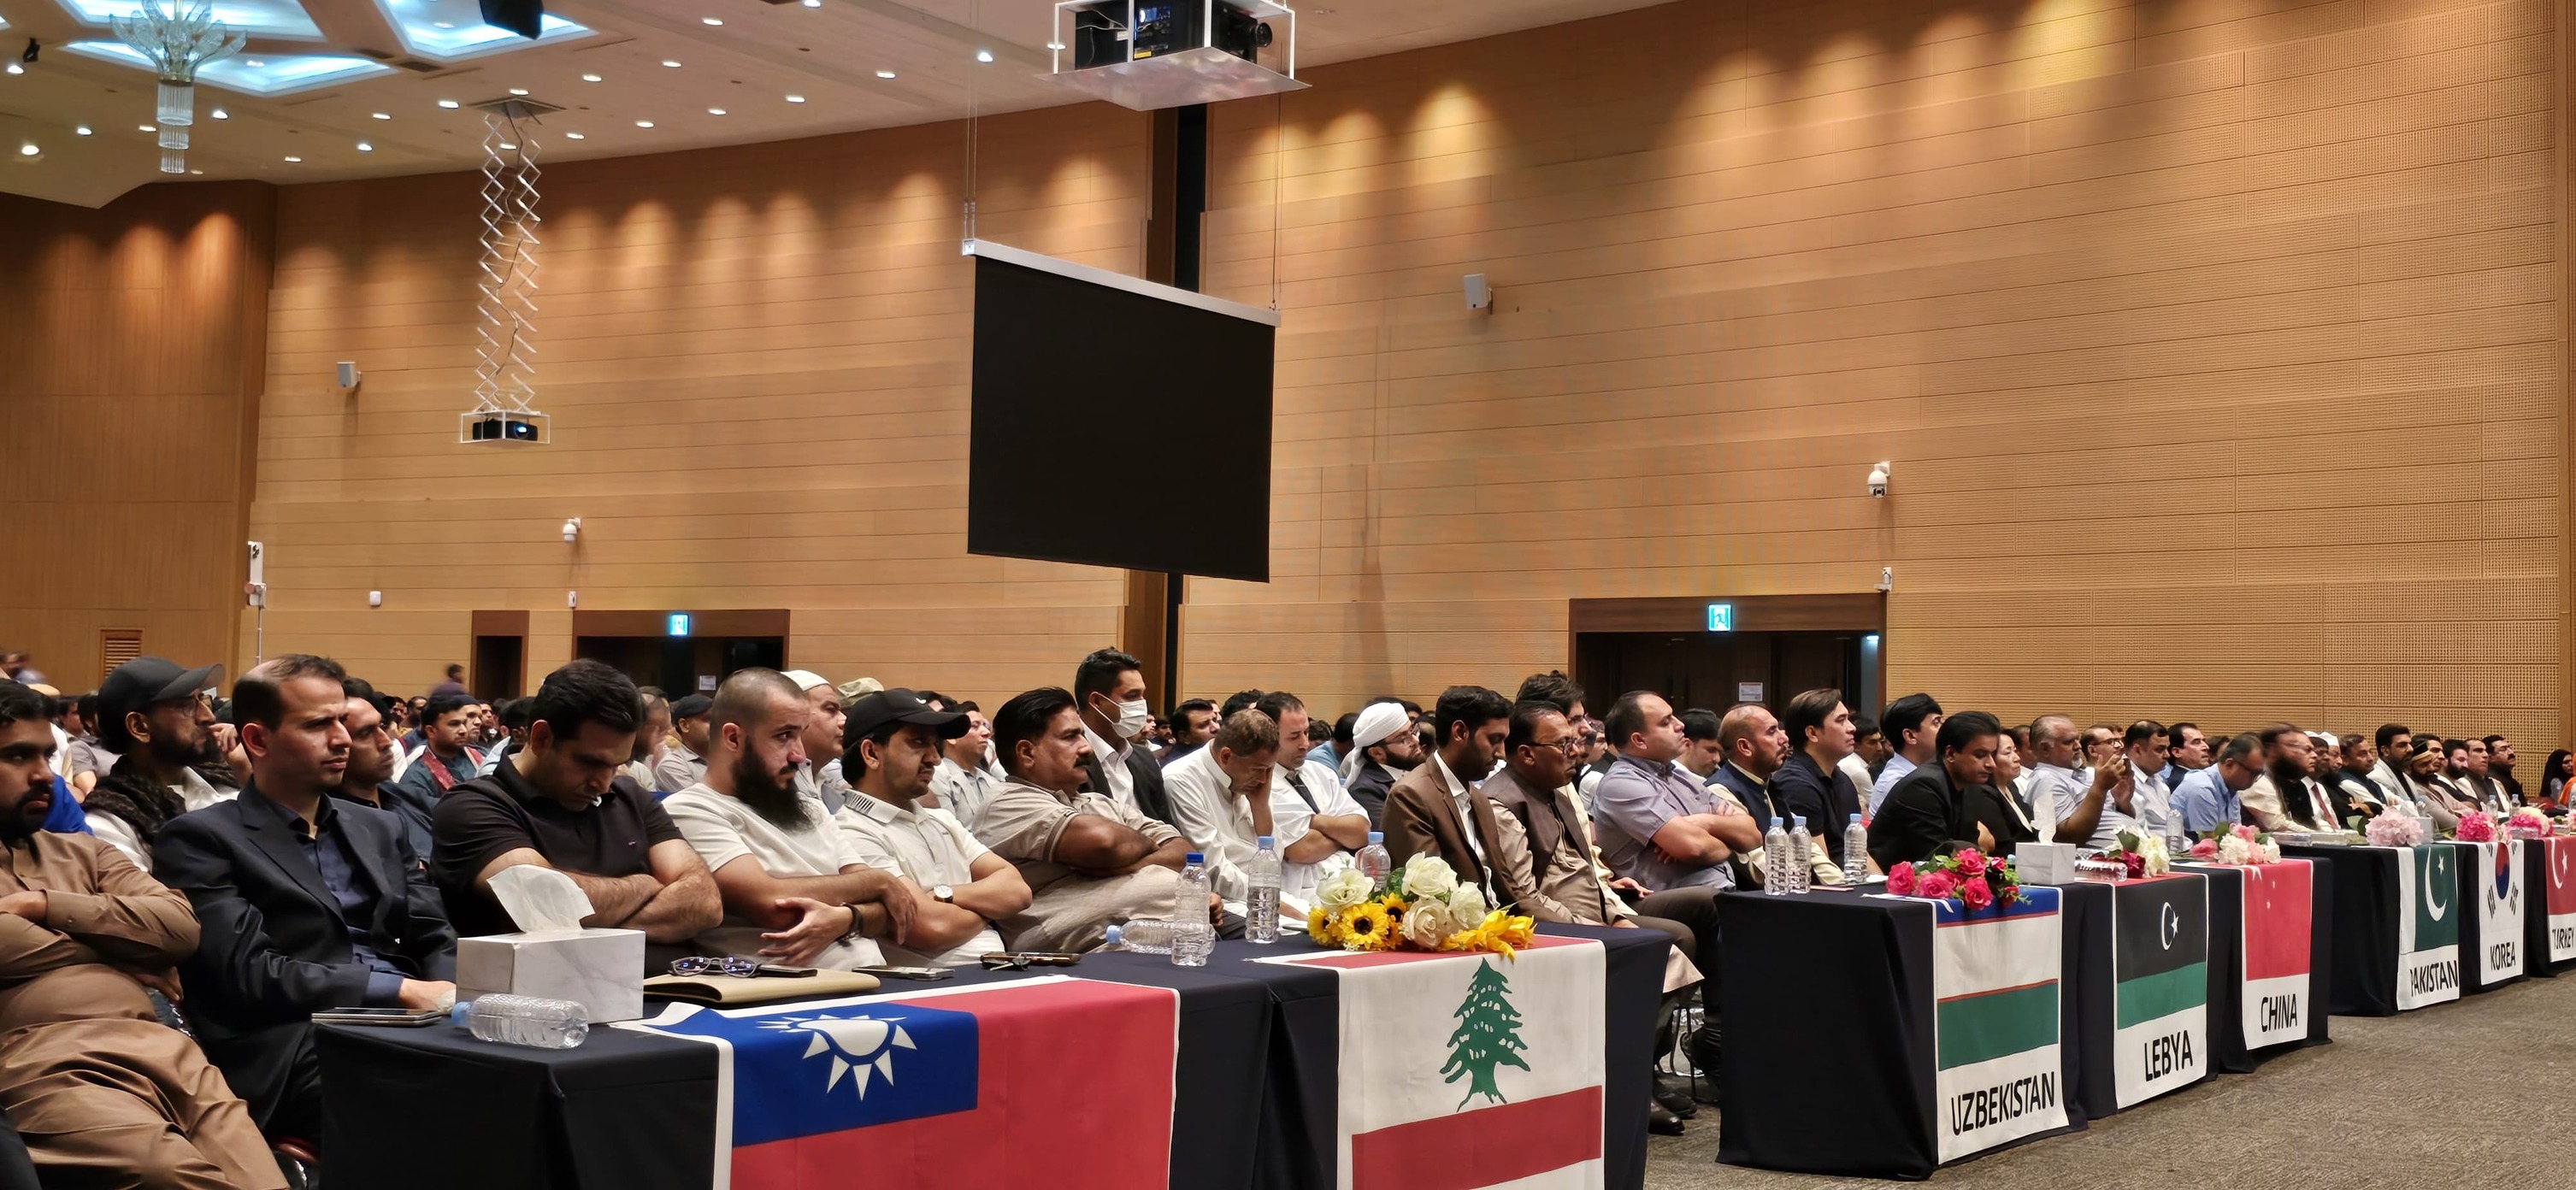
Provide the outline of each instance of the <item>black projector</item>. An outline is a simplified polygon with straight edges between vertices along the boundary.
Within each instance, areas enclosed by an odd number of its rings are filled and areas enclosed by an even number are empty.
[[[1221,0],[1211,5],[1202,0],[1108,0],[1074,9],[1074,64],[1076,69],[1122,64],[1209,46],[1248,61],[1257,61],[1257,51],[1271,42],[1271,29],[1245,10]],[[1212,9],[1215,26],[1212,32],[1202,27]],[[1134,28],[1123,27],[1132,10]]]

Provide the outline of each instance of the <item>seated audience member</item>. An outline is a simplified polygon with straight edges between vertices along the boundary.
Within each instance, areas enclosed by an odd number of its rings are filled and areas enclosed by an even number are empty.
[[[998,923],[1005,945],[1024,950],[1083,951],[1099,946],[1109,925],[1137,918],[1166,918],[1189,907],[1175,907],[1179,873],[1191,845],[1175,828],[1085,787],[1081,759],[1091,752],[1075,697],[1062,688],[1043,688],[1015,696],[994,714],[995,746],[1011,779],[988,800],[976,822],[977,838],[1017,867],[1033,898],[1027,909]]]
[[[964,732],[941,743],[942,755],[932,779],[931,804],[947,813],[970,831],[983,805],[1004,781],[995,772],[990,762],[991,722],[974,701],[958,701],[945,707],[963,715],[968,726]]]
[[[1209,745],[1163,771],[1175,824],[1203,856],[1214,892],[1235,912],[1243,912],[1250,891],[1246,865],[1255,856],[1259,837],[1271,837],[1282,864],[1283,915],[1302,915],[1309,906],[1316,880],[1310,861],[1303,881],[1288,879],[1289,857],[1302,853],[1315,860],[1332,853],[1329,839],[1300,850],[1312,833],[1305,822],[1311,816],[1294,796],[1274,786],[1273,777],[1283,745],[1277,723],[1254,709],[1226,719]]]
[[[1787,732],[1765,706],[1747,702],[1730,709],[1719,722],[1720,763],[1706,781],[1712,790],[1735,801],[1753,820],[1757,832],[1767,832],[1773,816],[1767,783],[1786,761],[1790,750]]]
[[[75,703],[75,715],[83,728],[68,743],[61,761],[62,776],[69,782],[76,796],[84,795],[96,784],[96,779],[115,763],[115,756],[101,745],[98,738],[98,694],[93,692],[79,696]]]
[[[705,695],[691,694],[671,703],[672,729],[675,741],[654,765],[653,783],[648,787],[666,794],[702,781],[707,766],[704,757],[708,745],[709,719],[712,699]]]
[[[2353,813],[2365,817],[2377,814],[2386,806],[2370,776],[2375,759],[2370,739],[2357,732],[2341,736],[2337,753],[2338,763],[2327,779]]]
[[[1183,701],[1172,708],[1169,718],[1171,741],[1159,757],[1159,763],[1168,767],[1212,739],[1219,721],[1215,703],[1208,699],[1198,698]]]
[[[2210,764],[2210,743],[2197,725],[2186,722],[2177,722],[2166,727],[2167,757],[2168,763],[2158,775],[2170,793],[2189,773],[2198,771]]]
[[[2489,756],[2489,777],[2501,790],[2499,802],[2506,813],[2527,803],[2525,788],[2515,775],[2516,754],[2509,739],[2501,735],[2487,735],[2481,741]]]
[[[848,708],[842,761],[853,790],[835,821],[855,839],[866,862],[895,874],[916,903],[913,924],[904,943],[884,945],[889,962],[908,965],[967,966],[1004,947],[994,923],[1025,911],[1033,898],[1015,866],[978,842],[954,816],[919,806],[943,760],[942,742],[969,735],[969,720],[963,711],[933,709],[910,690],[895,688],[863,696]]]
[[[1315,868],[1337,853],[1354,853],[1366,845],[1371,826],[1365,810],[1349,795],[1335,766],[1312,758],[1310,750],[1296,745],[1301,738],[1311,740],[1315,724],[1296,695],[1282,691],[1267,692],[1254,708],[1279,725],[1281,741],[1271,777],[1273,806],[1288,811],[1280,815],[1284,827],[1289,819],[1302,817],[1295,827],[1306,835],[1295,858],[1287,858],[1287,886],[1312,888],[1321,876]]]
[[[2402,772],[2409,788],[2419,800],[2413,808],[2445,832],[2455,830],[2458,819],[2458,803],[2443,784],[2441,770],[2445,759],[2439,738],[2427,737],[2410,755]]]
[[[1865,715],[1855,715],[1854,720],[1855,749],[1838,761],[1838,767],[1852,780],[1855,790],[1874,789],[1878,772],[1892,752],[1878,722]]]
[[[819,705],[828,704],[833,722],[842,721],[837,690],[823,683],[829,698],[818,700],[785,673],[750,667],[727,677],[713,699],[708,772],[701,782],[663,798],[662,807],[714,878],[723,908],[721,925],[696,937],[697,948],[722,955],[759,958],[786,965],[846,969],[882,963],[878,940],[905,943],[914,920],[915,901],[895,875],[869,863],[852,834],[839,828],[818,797],[798,791],[797,773],[810,770],[805,749]]]
[[[2084,729],[2080,737],[2084,756],[2083,769],[2088,773],[2117,765],[2122,749],[2122,730],[2114,724],[2098,723]]]
[[[432,815],[437,801],[456,785],[473,778],[482,765],[483,753],[479,746],[480,730],[474,720],[475,703],[467,696],[450,694],[433,697],[425,714],[424,750],[412,764],[402,770],[396,780],[397,794],[424,816]]]
[[[1705,708],[1690,708],[1680,713],[1685,748],[1677,761],[1681,768],[1706,783],[1710,781],[1723,760],[1723,749],[1720,739],[1720,719],[1717,713]]]
[[[1325,736],[1305,752],[1305,759],[1321,763],[1339,772],[1342,758],[1353,752],[1352,733],[1356,723],[1356,713],[1347,713],[1332,721],[1328,731],[1321,717],[1311,718],[1309,734]]]
[[[451,921],[462,937],[520,930],[490,891],[493,878],[513,866],[532,865],[561,871],[586,894],[594,910],[583,926],[641,930],[649,943],[645,974],[659,974],[690,940],[720,924],[723,911],[712,876],[661,805],[621,771],[621,761],[631,755],[641,707],[634,686],[623,674],[595,660],[576,660],[548,675],[530,704],[525,748],[510,751],[490,775],[457,786],[437,807],[433,871]]]
[[[398,754],[398,743],[386,726],[380,705],[394,702],[378,694],[363,679],[350,678],[343,680],[343,691],[349,696],[343,711],[343,725],[350,738],[350,756],[339,785],[330,791],[330,796],[390,813],[401,820],[415,857],[427,861],[434,843],[430,822],[425,818],[416,824],[403,812],[408,805],[393,795],[391,777]]]
[[[2013,841],[2009,822],[2000,837],[1989,818],[2003,810],[1989,786],[2001,729],[1992,716],[1977,710],[1946,717],[1935,735],[1936,762],[1919,765],[1891,789],[1868,826],[1869,854],[1883,870],[1902,862],[1916,863],[1969,846],[1990,854],[2009,854]]]
[[[2138,720],[2129,726],[2122,736],[2122,757],[2129,767],[2130,789],[2130,810],[2144,828],[2163,838],[2179,829],[2179,824],[2172,812],[2169,789],[2159,775],[2165,769],[2168,756],[2165,725],[2152,720]]]
[[[1395,781],[1423,762],[1418,740],[1401,705],[1391,701],[1376,702],[1363,709],[1354,720],[1351,737],[1352,753],[1343,760],[1342,772],[1346,790],[1367,816],[1373,828],[1382,823],[1385,800]]]
[[[2292,724],[2276,723],[2259,732],[2265,746],[2266,772],[2240,794],[2243,815],[2251,824],[2266,831],[2312,831],[2341,829],[2341,816],[2335,812],[2325,790],[2315,784],[2311,775],[2314,746],[2306,733]]]
[[[2024,726],[2005,726],[1998,737],[1994,776],[1991,786],[2011,824],[2010,834],[2015,843],[2036,841],[2036,825],[2030,813],[2026,797],[2029,775],[2023,767],[2017,736],[2026,736],[2028,729]]]
[[[1791,751],[1770,780],[1771,815],[1803,816],[1821,851],[1836,869],[1843,865],[1844,829],[1851,815],[1862,811],[1861,792],[1840,769],[1839,760],[1851,751],[1854,727],[1840,691],[1831,688],[1804,691],[1790,700],[1784,724]],[[1890,769],[1882,769],[1881,778],[1894,766],[1897,757],[1890,755]],[[1892,740],[1903,740],[1902,734],[1890,728]],[[1761,843],[1757,833],[1746,850]]]
[[[2137,822],[2131,813],[2131,766],[2121,761],[2116,746],[2101,753],[2110,758],[2089,768],[2075,768],[2082,754],[2082,737],[2066,715],[2043,715],[2031,725],[2033,748],[2038,764],[2030,792],[2032,818],[2042,838],[2100,851],[2116,842],[2119,830]]]
[[[225,761],[213,710],[203,692],[221,679],[220,664],[186,670],[160,657],[141,657],[124,663],[107,676],[99,692],[99,745],[112,755],[113,763],[98,779],[82,805],[91,833],[114,846],[148,873],[150,838],[169,818],[234,797],[235,789],[214,785],[200,770]]]
[[[55,747],[44,698],[15,681],[0,681],[0,841],[9,856],[0,884],[0,1099],[44,1186],[124,1186],[152,1190],[212,1187],[268,1190],[286,1185],[259,1128],[193,1040],[159,1020],[146,988],[178,994],[173,968],[198,946],[199,930],[186,899],[139,871],[119,850],[91,836],[40,830],[58,790],[50,765]]]
[[[252,778],[238,797],[165,823],[153,847],[157,877],[189,897],[200,924],[200,944],[183,969],[188,1017],[199,1042],[269,1135],[319,1138],[324,1117],[310,1014],[347,1006],[443,1009],[454,1001],[455,935],[402,825],[393,814],[329,796],[344,780],[351,747],[346,728],[345,672],[330,659],[290,653],[254,667],[233,686],[233,703]]]
[[[1880,720],[1880,726],[1892,751],[1869,790],[1867,802],[1870,813],[1874,814],[1894,786],[1919,766],[1930,763],[1936,755],[1935,740],[1943,715],[1940,705],[1927,694],[1917,693],[1899,698],[1888,704]],[[1816,826],[1811,818],[1810,830]]]
[[[2419,809],[2422,795],[2414,789],[2407,773],[2410,761],[2416,750],[2411,730],[2402,724],[2388,723],[2382,725],[2373,736],[2378,757],[2370,773],[2370,779],[2378,788],[2382,805],[2402,805]]]
[[[2265,761],[2262,738],[2250,732],[2233,737],[2220,750],[2216,763],[2190,772],[2172,792],[2172,802],[2185,830],[2195,836],[2242,822],[2241,793],[2260,779]]]
[[[1087,787],[1158,821],[1171,822],[1173,812],[1162,778],[1160,764],[1135,741],[1149,719],[1140,662],[1116,649],[1100,649],[1086,656],[1077,668],[1072,689],[1078,700],[1088,750],[1083,764]]]
[[[2483,738],[2471,737],[2461,741],[2466,753],[2465,773],[2460,783],[2478,809],[2489,812],[2509,813],[2513,803],[2508,797],[2501,783],[2495,780],[2492,770],[2492,752]]]
[[[1428,762],[1403,775],[1390,789],[1382,824],[1383,844],[1398,869],[1416,855],[1435,855],[1447,862],[1462,883],[1476,882],[1490,905],[1503,908],[1502,891],[1493,877],[1492,860],[1499,845],[1499,825],[1491,802],[1473,793],[1474,785],[1490,772],[1508,734],[1511,705],[1496,692],[1478,686],[1452,686],[1439,695],[1431,719],[1439,745]]]
[[[2568,787],[2571,781],[2576,779],[2576,753],[2566,749],[2556,749],[2551,752],[2544,763],[2539,791],[2539,801],[2533,804],[2555,814],[2566,810],[2569,804]]]
[[[649,791],[654,788],[655,773],[671,728],[669,702],[660,695],[638,692],[645,717],[634,733],[628,762],[619,773],[641,789]],[[514,700],[521,723],[512,733],[514,739],[523,741],[532,715],[528,708],[530,700]],[[511,747],[523,747],[524,743],[515,743]]]
[[[489,776],[505,756],[524,747],[530,718],[530,698],[509,698],[490,705],[492,716],[499,730],[484,752],[476,771],[476,777]]]
[[[837,811],[845,799],[847,786],[838,766],[842,745],[841,736],[845,720],[843,697],[838,688],[818,674],[804,670],[788,670],[781,675],[797,688],[807,707],[800,743],[804,760],[795,771],[790,785],[798,794],[821,803],[826,817]]]

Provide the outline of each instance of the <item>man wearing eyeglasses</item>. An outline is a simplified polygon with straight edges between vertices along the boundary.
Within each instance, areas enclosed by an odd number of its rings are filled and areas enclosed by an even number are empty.
[[[215,714],[204,692],[222,680],[220,664],[187,669],[161,657],[141,657],[121,665],[106,678],[99,691],[100,722],[97,729],[100,745],[118,758],[111,772],[126,780],[165,788],[177,797],[183,812],[197,810],[236,797],[237,789],[215,785],[198,771],[199,766],[221,763],[224,758],[215,734]],[[149,865],[134,834],[111,821],[93,823],[93,830],[140,862]]]

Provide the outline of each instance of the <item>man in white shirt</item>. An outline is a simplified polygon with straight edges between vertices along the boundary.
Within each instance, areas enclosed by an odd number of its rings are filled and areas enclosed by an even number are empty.
[[[969,966],[1004,947],[993,923],[1019,914],[1031,904],[1031,891],[1014,866],[979,843],[952,815],[918,805],[941,763],[941,740],[962,737],[969,727],[963,712],[934,710],[908,689],[896,688],[864,696],[848,709],[842,763],[852,780],[852,793],[835,821],[857,840],[863,859],[872,866],[895,872],[915,903],[915,921],[905,943],[882,945],[890,962],[930,966]]]
[[[877,940],[906,943],[916,915],[916,901],[897,873],[871,864],[852,833],[836,826],[817,800],[796,790],[794,776],[805,762],[814,704],[796,682],[773,670],[751,667],[725,680],[714,698],[708,772],[702,782],[666,797],[661,806],[713,873],[726,910],[723,924],[698,938],[700,949],[789,965],[848,969],[882,962]]]
[[[931,790],[937,806],[971,829],[983,805],[1005,781],[988,766],[992,728],[989,719],[972,700],[950,704],[948,709],[961,713],[969,727],[961,734],[945,741],[932,779]]]
[[[801,743],[805,761],[794,775],[793,786],[800,795],[819,801],[827,815],[837,811],[846,797],[848,785],[840,774],[841,734],[845,720],[839,690],[825,678],[811,671],[789,670],[782,675],[797,687],[807,704],[808,713]]]
[[[2068,716],[2054,714],[2041,716],[2030,728],[2037,766],[2030,792],[2033,820],[2043,838],[2100,851],[2115,842],[2120,829],[2135,822],[2128,809],[2132,786],[2130,768],[2126,763],[2105,763],[2085,772],[2076,768],[2082,738]]]
[[[1079,665],[1071,688],[1083,726],[1087,750],[1083,763],[1088,787],[1117,803],[1136,810],[1148,818],[1170,822],[1172,813],[1162,778],[1160,762],[1136,742],[1151,720],[1140,661],[1116,649],[1099,649],[1086,656]]]
[[[1220,724],[1213,740],[1164,771],[1174,824],[1203,856],[1214,890],[1231,912],[1244,913],[1249,891],[1247,865],[1257,853],[1259,838],[1269,837],[1282,861],[1282,915],[1302,914],[1311,900],[1314,878],[1310,876],[1302,889],[1292,889],[1286,877],[1287,855],[1310,834],[1303,805],[1274,782],[1275,762],[1283,749],[1277,724],[1257,711],[1245,710]]]
[[[1887,705],[1879,723],[1892,753],[1871,786],[1867,798],[1868,811],[1873,815],[1890,790],[1916,768],[1931,761],[1936,754],[1935,739],[1944,716],[1940,705],[1928,694],[1916,693],[1899,698]]]
[[[1313,724],[1301,699],[1281,690],[1265,694],[1254,708],[1278,725],[1280,737],[1278,759],[1270,777],[1275,806],[1292,804],[1304,818],[1305,838],[1287,852],[1287,887],[1313,886],[1321,876],[1317,868],[1336,853],[1354,853],[1366,845],[1372,822],[1366,810],[1348,793],[1335,766],[1312,758],[1299,744]]]
[[[2129,726],[2122,737],[2125,762],[2129,766],[2131,783],[2130,806],[2136,818],[2161,838],[2181,833],[2180,819],[2171,805],[2170,792],[2162,777],[2169,751],[2165,726],[2155,720],[2139,720]]]

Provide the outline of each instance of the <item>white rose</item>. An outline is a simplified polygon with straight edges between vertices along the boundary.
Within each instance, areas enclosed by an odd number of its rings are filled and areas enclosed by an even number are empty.
[[[1437,901],[1426,899],[1410,904],[1403,918],[1402,932],[1405,939],[1422,950],[1436,950],[1452,935],[1457,932],[1457,925],[1449,911]]]
[[[1408,899],[1432,898],[1445,900],[1458,883],[1456,873],[1445,861],[1435,855],[1417,855],[1406,863],[1403,874],[1402,887]]]
[[[1485,919],[1488,909],[1479,886],[1461,884],[1449,896],[1447,904],[1448,911],[1456,920],[1460,929],[1471,928]]]
[[[1373,882],[1356,867],[1342,869],[1323,879],[1318,886],[1317,896],[1323,905],[1332,909],[1347,908],[1368,899],[1374,888]]]
[[[2245,840],[2233,832],[2220,838],[2217,849],[2217,858],[2221,864],[2234,865],[2246,863],[2249,846]]]
[[[2261,844],[2261,850],[2265,858],[2264,862],[2279,862],[2282,857],[2280,845],[2275,841],[2267,840]]]
[[[2140,852],[2144,861],[2146,874],[2163,874],[2169,872],[2171,865],[2168,851],[2162,839],[2154,836],[2150,836],[2143,840]]]

